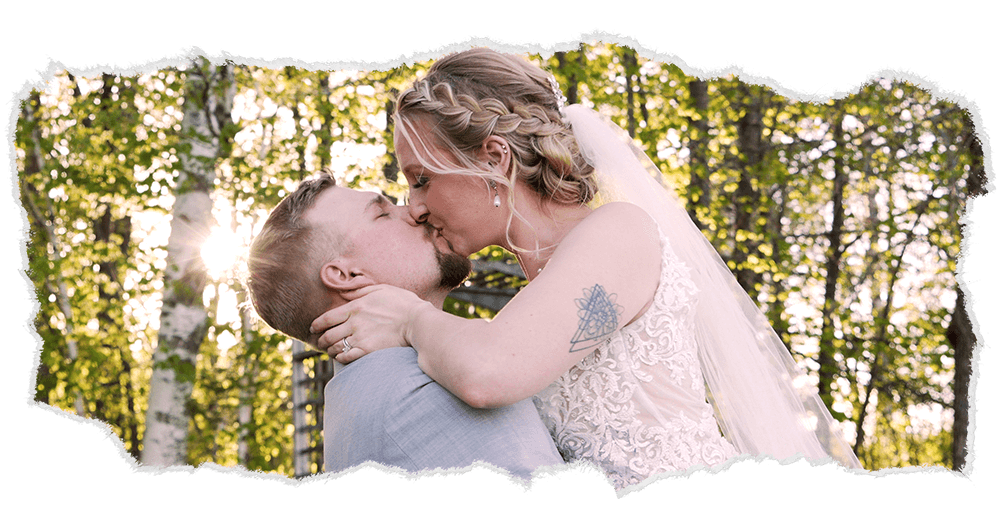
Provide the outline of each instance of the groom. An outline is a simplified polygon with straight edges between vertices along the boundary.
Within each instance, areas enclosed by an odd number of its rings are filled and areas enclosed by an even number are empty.
[[[274,328],[312,345],[319,337],[309,332],[310,323],[323,312],[346,302],[341,293],[384,282],[409,290],[440,308],[449,291],[460,284],[471,271],[469,259],[453,254],[443,239],[425,225],[415,225],[403,206],[396,206],[379,194],[338,187],[332,176],[322,171],[317,178],[305,181],[273,210],[250,248],[248,286],[252,302],[261,318]],[[417,353],[410,347],[380,350],[338,369],[325,390],[324,453],[326,472],[337,472],[371,461],[411,471],[464,467],[480,461],[492,464],[526,480],[537,467],[563,463],[531,400],[487,411],[471,408],[425,375],[417,365]]]

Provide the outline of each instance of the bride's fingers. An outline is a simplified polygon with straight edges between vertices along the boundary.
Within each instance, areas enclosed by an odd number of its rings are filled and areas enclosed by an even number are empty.
[[[375,291],[381,288],[381,285],[376,284],[363,287],[358,289],[347,291],[343,291],[340,293],[342,297],[348,301],[352,301],[358,299]]]
[[[365,350],[359,347],[351,345],[352,348],[334,356],[337,362],[344,364],[348,364],[358,359],[366,354]]]
[[[317,317],[311,324],[309,332],[316,333],[343,324],[350,316],[350,311],[349,304],[346,304],[330,310]]]
[[[354,347],[348,344],[346,346],[344,339],[333,344],[328,350],[328,354],[336,360],[342,363],[348,363],[341,358],[345,353],[350,351]],[[347,339],[348,343],[349,343],[350,339]]]
[[[352,332],[348,328],[346,323],[330,328],[321,334],[316,343],[318,348],[332,355],[339,353],[343,348],[342,340],[350,336]]]

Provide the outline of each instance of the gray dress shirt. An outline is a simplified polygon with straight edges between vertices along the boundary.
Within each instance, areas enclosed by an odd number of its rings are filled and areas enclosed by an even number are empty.
[[[326,472],[338,472],[369,461],[400,468],[410,472],[466,467],[476,462],[492,464],[526,480],[537,467],[564,463],[530,399],[497,409],[477,409],[470,407],[435,382],[419,369],[415,350],[409,347],[386,349],[372,353],[338,370],[325,389],[324,428],[324,456]]]

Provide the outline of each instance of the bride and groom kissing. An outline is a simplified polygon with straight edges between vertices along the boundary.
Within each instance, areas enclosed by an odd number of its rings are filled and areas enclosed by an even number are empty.
[[[521,58],[479,48],[444,57],[395,100],[395,156],[409,186],[409,204],[398,207],[379,194],[338,187],[328,174],[303,183],[273,211],[250,249],[248,289],[259,315],[274,328],[328,352],[343,363],[326,389],[325,454],[328,472],[373,461],[410,470],[461,467],[483,460],[526,479],[537,467],[581,460],[599,465],[618,490],[663,473],[717,466],[743,454],[836,461],[851,468],[860,466],[816,391],[805,387],[784,345],[645,157],[622,131],[582,105],[566,105],[552,76]],[[493,244],[513,252],[530,282],[492,320],[465,319],[440,311],[444,299],[470,272],[468,256]]]
[[[443,240],[427,225],[416,225],[403,207],[392,204],[381,194],[339,187],[331,175],[322,171],[318,177],[304,182],[274,209],[250,251],[252,298],[261,317],[277,329],[313,345],[319,336],[308,331],[311,322],[326,310],[346,303],[345,293],[385,282],[408,290],[440,309],[449,291],[459,285],[471,271],[471,261],[452,253]],[[494,409],[473,409],[419,370],[416,351],[409,347],[384,349],[346,365],[339,364],[325,392],[324,461],[326,472],[338,472],[369,461],[410,471],[468,467],[477,461],[491,464],[527,480],[537,467],[563,463],[533,404],[529,400]]]

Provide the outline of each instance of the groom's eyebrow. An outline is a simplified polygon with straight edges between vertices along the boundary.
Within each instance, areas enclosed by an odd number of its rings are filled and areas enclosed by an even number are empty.
[[[365,207],[365,211],[367,211],[374,206],[377,206],[381,208],[385,206],[388,201],[383,195],[376,193],[374,197],[370,200],[367,206]]]

